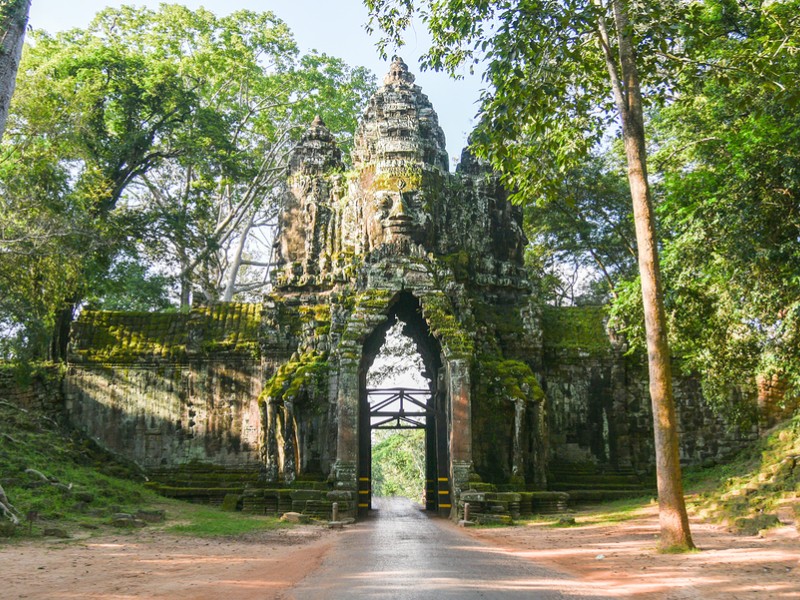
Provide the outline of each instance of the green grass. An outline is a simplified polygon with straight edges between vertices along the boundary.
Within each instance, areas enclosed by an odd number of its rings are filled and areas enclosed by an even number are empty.
[[[684,473],[684,487],[687,497],[687,508],[691,514],[713,522],[725,523],[744,533],[752,533],[779,523],[773,514],[781,505],[794,504],[796,516],[800,514],[800,415],[780,425],[728,463],[710,468],[687,469]],[[575,527],[595,525],[615,525],[638,517],[656,499],[645,497],[619,500],[600,504],[565,515],[546,515],[524,520],[520,523],[545,524],[554,527]],[[559,523],[559,519],[566,516],[575,518],[576,524]],[[681,547],[675,551],[686,551]]]
[[[700,517],[714,521],[728,523],[741,528],[742,520],[757,520],[766,514],[772,514],[784,503],[796,503],[800,494],[800,414],[775,428],[755,444],[741,453],[729,463],[711,468],[687,470],[684,479],[685,487],[690,496],[687,503],[690,511]]]
[[[290,523],[284,522],[274,517],[247,515],[241,513],[221,511],[212,507],[198,506],[185,514],[185,520],[167,527],[166,532],[202,537],[232,536],[291,527]]]
[[[91,440],[62,428],[46,417],[34,411],[25,411],[0,402],[0,479],[9,499],[24,519],[31,511],[37,513],[38,519],[33,528],[59,525],[66,526],[81,523],[93,523],[114,512],[125,512],[141,508],[161,500],[153,493],[143,488],[144,476],[136,466],[118,461],[100,448]],[[29,469],[33,469],[48,477],[48,482],[34,473],[25,473]]]
[[[620,499],[602,503],[577,510],[566,515],[562,514],[550,515],[539,515],[516,521],[520,524],[543,524],[555,528],[572,528],[584,526],[615,525],[639,517],[642,513],[654,500],[650,497]],[[575,518],[575,523],[568,522],[569,518]]]
[[[38,412],[22,410],[6,403],[0,397],[0,480],[9,500],[21,515],[22,523],[13,532],[13,539],[40,538],[45,528],[61,528],[74,537],[124,531],[110,526],[114,513],[135,513],[139,510],[164,510],[168,521],[148,525],[148,529],[201,537],[218,536],[231,536],[291,526],[274,518],[231,512],[164,498],[144,486],[145,477],[136,465],[121,461],[87,438],[63,428]],[[38,475],[26,473],[26,469],[36,469],[50,480],[44,481]],[[28,522],[26,516],[36,512],[34,521]],[[0,534],[0,540],[8,540]]]

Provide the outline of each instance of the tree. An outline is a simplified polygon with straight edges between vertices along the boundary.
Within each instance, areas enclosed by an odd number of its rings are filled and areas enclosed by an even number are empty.
[[[544,301],[555,305],[588,303],[599,304],[617,296],[616,286],[620,280],[631,276],[635,270],[636,252],[630,198],[626,178],[616,155],[610,152],[603,156],[591,156],[585,164],[566,173],[554,198],[546,198],[537,203],[530,203],[525,206],[525,231],[530,242],[526,252],[527,263],[533,268],[535,277],[542,282],[540,286]]]
[[[736,402],[738,389],[756,390],[756,377],[788,384],[786,399],[800,392],[800,301],[800,253],[797,242],[800,231],[800,123],[797,108],[800,101],[800,57],[796,50],[800,42],[800,3],[795,0],[774,3],[706,1],[693,13],[695,35],[687,39],[687,54],[691,61],[682,73],[681,94],[654,116],[653,125],[658,151],[654,158],[663,175],[657,189],[662,214],[665,276],[671,291],[668,305],[673,321],[674,348],[688,368],[701,373],[705,395],[730,416],[742,421],[753,417],[753,409],[745,402]]]
[[[416,13],[423,19],[432,35],[433,45],[423,60],[425,65],[455,73],[461,65],[486,60],[486,78],[489,88],[482,97],[480,122],[474,139],[477,153],[488,157],[517,191],[517,198],[531,200],[554,190],[564,172],[581,163],[605,132],[611,115],[619,121],[627,162],[628,179],[633,207],[648,353],[651,398],[653,409],[662,547],[693,548],[682,490],[666,321],[661,286],[653,205],[647,175],[647,151],[645,142],[643,88],[653,95],[667,87],[669,43],[680,24],[681,3],[670,2],[651,5],[620,0],[569,0],[562,2],[534,0],[364,0],[371,12],[371,24],[380,27],[395,42]]]
[[[143,246],[169,262],[181,283],[181,303],[187,305],[192,288],[208,302],[232,299],[238,293],[263,288],[268,271],[271,240],[284,183],[287,156],[300,134],[319,113],[347,149],[357,115],[375,84],[363,68],[352,69],[337,58],[312,53],[301,57],[288,27],[273,14],[242,11],[220,18],[204,10],[192,11],[180,6],[164,6],[159,12],[128,8],[106,10],[97,17],[94,26],[142,53],[155,52],[161,61],[179,65],[182,79],[198,95],[198,109],[189,126],[200,133],[211,116],[215,121],[207,140],[188,139],[182,153],[165,161],[138,180],[131,194],[132,207],[147,224]],[[261,238],[261,253],[252,242]],[[245,282],[242,273],[251,275]]]
[[[17,72],[21,55],[30,7],[30,0],[0,0],[0,140],[2,140],[5,130],[9,107],[14,90]]]
[[[202,9],[194,12],[179,6],[163,5],[158,12],[130,7],[102,11],[89,27],[52,35],[34,31],[35,44],[25,51],[0,159],[0,280],[10,287],[0,300],[1,327],[16,340],[12,354],[43,358],[42,331],[51,328],[52,356],[63,357],[73,312],[81,302],[118,308],[163,308],[165,284],[177,273],[189,283],[207,282],[201,289],[208,300],[234,296],[246,257],[248,233],[277,209],[278,187],[284,176],[287,151],[331,95],[330,112],[323,114],[345,143],[352,135],[356,114],[374,83],[364,69],[352,69],[336,58],[319,55],[300,56],[288,27],[272,14],[241,11],[221,19]]]
[[[372,483],[374,495],[379,497],[394,496],[403,496],[418,502],[422,501],[425,479],[425,432],[421,429],[398,431],[377,429],[372,432],[373,441],[372,454]]]
[[[5,139],[2,186],[4,199],[9,205],[7,216],[29,213],[33,220],[44,215],[61,223],[62,241],[75,232],[72,258],[79,267],[68,281],[67,296],[49,299],[54,313],[50,358],[64,358],[70,325],[76,306],[90,294],[89,283],[106,273],[129,236],[116,207],[130,183],[164,160],[181,153],[180,136],[197,104],[197,94],[182,84],[178,68],[147,55],[138,54],[117,41],[78,29],[52,37],[40,32],[33,33],[37,43],[24,54]]]

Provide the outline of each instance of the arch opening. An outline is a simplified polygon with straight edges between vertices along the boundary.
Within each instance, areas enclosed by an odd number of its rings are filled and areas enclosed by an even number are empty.
[[[431,333],[422,315],[419,301],[410,292],[401,292],[390,302],[387,317],[365,341],[359,369],[359,513],[363,515],[371,508],[373,494],[406,495],[424,504],[426,509],[447,514],[450,510],[449,463],[447,437],[446,393],[442,375],[442,352],[439,343]],[[409,476],[398,477],[398,469]]]

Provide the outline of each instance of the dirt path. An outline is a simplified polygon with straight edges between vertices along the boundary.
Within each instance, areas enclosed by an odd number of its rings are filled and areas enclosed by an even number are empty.
[[[467,529],[472,536],[493,544],[502,552],[527,559],[577,577],[582,582],[575,592],[638,600],[677,600],[692,599],[715,600],[784,600],[800,598],[800,537],[794,526],[786,526],[765,531],[763,537],[731,535],[724,527],[693,521],[692,526],[693,539],[701,552],[673,555],[656,553],[658,521],[655,507],[650,507],[634,519],[613,525],[558,528],[540,524],[500,529]]]
[[[220,540],[173,536],[154,529],[124,534],[58,542],[51,540],[0,545],[0,597],[10,600],[19,598],[56,600],[82,598],[100,600],[159,599],[236,600],[284,598],[300,580],[316,570],[337,536],[347,534],[311,526],[293,528]],[[656,553],[657,516],[650,508],[642,516],[613,525],[554,528],[541,524],[499,529],[467,529],[468,534],[495,546],[498,553],[506,553],[564,573],[577,580],[571,593],[637,600],[779,600],[800,599],[800,540],[794,526],[769,530],[764,537],[734,536],[721,527],[693,522],[693,535],[702,552],[684,555],[661,555]]]
[[[293,529],[251,534],[235,539],[203,539],[174,536],[155,531],[56,543],[28,542],[0,547],[0,597],[7,599],[74,599],[119,600],[137,598],[158,599],[229,600],[271,599],[280,597],[281,591],[292,586],[318,566],[330,543],[330,532],[319,527],[302,526]]]

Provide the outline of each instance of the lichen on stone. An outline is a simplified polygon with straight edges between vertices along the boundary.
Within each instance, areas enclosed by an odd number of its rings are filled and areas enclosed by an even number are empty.
[[[605,327],[606,316],[604,306],[557,307],[545,306],[542,312],[543,341],[545,348],[557,350],[575,350],[593,354],[602,354],[611,351],[611,345]]]
[[[268,381],[259,397],[259,402],[283,402],[299,400],[303,394],[315,397],[323,396],[327,391],[329,365],[326,354],[314,351],[310,351],[294,357],[286,363],[280,366],[276,372]]]

